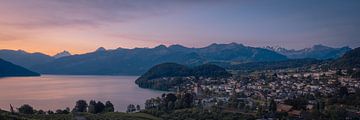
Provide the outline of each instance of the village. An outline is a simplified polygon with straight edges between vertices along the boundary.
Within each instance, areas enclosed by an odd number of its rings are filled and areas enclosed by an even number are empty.
[[[185,92],[190,93],[194,93],[196,96],[197,106],[200,106],[205,109],[217,106],[222,109],[235,112],[250,114],[258,114],[267,115],[263,112],[271,113],[276,112],[285,113],[292,117],[302,117],[304,113],[316,110],[320,111],[325,109],[325,100],[334,96],[337,96],[339,89],[346,88],[346,94],[355,94],[356,90],[360,88],[360,83],[358,79],[352,78],[348,75],[348,70],[331,70],[310,69],[306,70],[272,70],[253,72],[245,76],[225,78],[201,78],[189,77],[185,78],[192,81],[184,85],[174,87],[177,91],[177,95]],[[294,102],[298,102],[301,106],[297,105],[290,105],[290,100],[295,100]],[[356,114],[359,108],[351,108]],[[271,106],[272,102],[276,102],[276,106]],[[301,97],[303,101],[295,101]],[[268,114],[270,117],[274,114]],[[272,112],[271,109],[277,110]]]

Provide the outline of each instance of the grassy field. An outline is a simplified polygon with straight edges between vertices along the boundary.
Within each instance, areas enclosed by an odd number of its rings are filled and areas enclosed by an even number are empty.
[[[75,115],[73,114],[61,114],[41,115],[32,115],[16,114],[12,114],[9,112],[0,110],[0,120],[161,120],[161,119],[148,114],[142,113],[130,113],[132,114],[117,112],[100,114],[95,114],[83,113]]]

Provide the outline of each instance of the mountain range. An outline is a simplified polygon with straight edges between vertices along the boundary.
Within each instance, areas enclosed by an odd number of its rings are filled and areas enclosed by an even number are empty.
[[[34,53],[29,53],[25,51],[21,50],[10,50],[2,49],[4,50],[0,50],[0,58],[2,59],[23,67],[30,69],[32,66],[40,64],[43,64],[51,61],[55,59],[54,58],[48,55],[41,53],[38,52]]]
[[[315,45],[310,48],[306,48],[298,50],[290,49],[291,50],[281,47],[277,47],[279,46],[273,47],[269,46],[263,47],[265,48],[273,51],[286,56],[290,59],[295,59],[312,58],[321,60],[330,59],[335,59],[340,57],[348,51],[349,51],[352,49],[348,47],[334,48],[330,47],[319,44],[320,45]]]
[[[346,47],[342,48],[332,48],[320,45],[316,45],[310,49],[297,50],[275,49],[270,47],[262,48],[246,46],[237,43],[221,44],[213,44],[200,48],[190,48],[179,45],[174,45],[168,46],[162,45],[152,48],[140,48],[128,49],[122,48],[107,50],[102,47],[98,48],[96,51],[82,54],[71,55],[69,52],[65,51],[53,56],[46,55],[41,53],[30,53],[20,50],[0,50],[0,58],[29,69],[44,74],[61,74],[84,75],[139,75],[145,72],[150,68],[157,64],[169,62],[177,63],[190,66],[194,66],[209,63],[223,63],[240,64],[256,62],[263,62],[282,61],[295,58],[313,58],[322,59],[335,58],[344,54],[344,51],[348,51],[350,48]]]
[[[107,50],[100,48],[94,52],[83,54],[64,57],[52,60],[51,62],[34,66],[30,69],[47,74],[79,74],[86,75],[90,74],[101,75],[117,75],[121,74],[130,75],[137,75],[143,73],[150,68],[155,65],[166,62],[173,62],[188,65],[198,65],[213,61],[242,62],[265,61],[270,61],[287,60],[286,56],[281,55],[275,52],[265,49],[246,46],[240,44],[233,43],[229,44],[214,44],[201,48],[189,48],[179,45],[173,45],[168,47],[163,44],[153,48],[140,48],[128,49],[120,48],[113,50]]]

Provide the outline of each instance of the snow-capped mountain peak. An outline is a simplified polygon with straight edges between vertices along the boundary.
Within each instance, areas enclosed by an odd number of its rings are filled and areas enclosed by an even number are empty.
[[[65,50],[62,52],[55,54],[57,55],[52,56],[57,59],[60,58],[64,57],[71,56],[71,53]]]

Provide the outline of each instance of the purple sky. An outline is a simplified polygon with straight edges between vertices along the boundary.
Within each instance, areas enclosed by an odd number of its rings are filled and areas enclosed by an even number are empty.
[[[348,46],[353,47],[360,47],[360,0],[354,0],[271,0],[220,0],[106,0],[2,0],[0,6],[0,49],[22,49],[33,52],[37,51],[52,54],[64,50],[68,50],[74,53],[82,53],[92,51],[101,46],[111,49],[121,47],[127,48],[142,47],[152,47],[161,44],[181,44],[190,47],[202,47],[214,43],[225,43],[236,42],[251,46],[280,46],[297,49],[311,46],[315,44],[322,44],[334,47]]]

